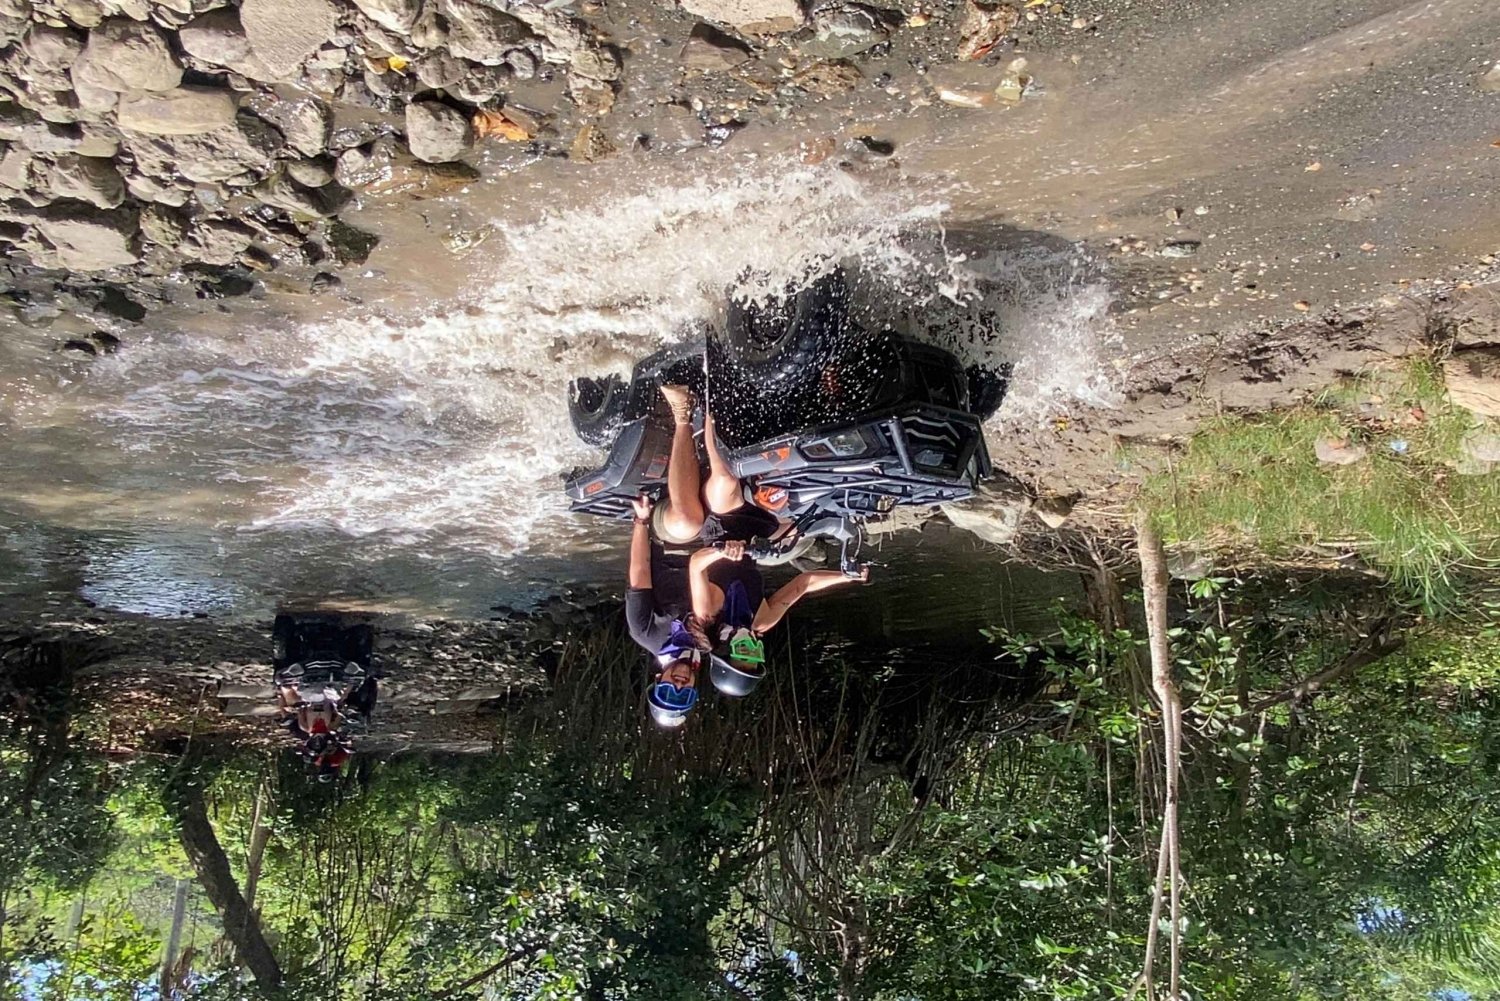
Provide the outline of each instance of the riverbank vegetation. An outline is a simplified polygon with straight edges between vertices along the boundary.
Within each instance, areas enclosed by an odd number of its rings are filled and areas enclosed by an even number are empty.
[[[1304,552],[1352,552],[1431,608],[1453,601],[1465,572],[1493,568],[1500,553],[1500,476],[1484,472],[1489,463],[1472,455],[1481,437],[1495,438],[1476,416],[1447,402],[1441,370],[1424,358],[1395,371],[1370,371],[1302,406],[1248,416],[1224,416],[1206,423],[1162,470],[1148,478],[1142,490],[1141,507],[1154,513],[1169,541],[1208,548],[1251,548],[1280,558]]]
[[[325,998],[1121,998],[1141,976],[1164,806],[1161,724],[1143,639],[1114,580],[1106,575],[1090,614],[1060,609],[1052,637],[993,632],[988,648],[896,646],[794,631],[772,651],[776,684],[749,701],[710,700],[680,737],[642,731],[636,657],[614,623],[602,621],[565,644],[552,698],[516,705],[498,718],[493,756],[364,758],[334,787],[308,782],[292,759],[198,742],[110,761],[56,735],[86,730],[87,706],[71,705],[46,737],[24,726],[16,697],[7,702],[3,940],[8,996],[136,998],[152,983],[171,996]],[[1170,657],[1182,701],[1179,957],[1183,997],[1260,1000],[1344,997],[1414,1001],[1448,989],[1491,998],[1500,987],[1500,856],[1490,833],[1500,821],[1500,615],[1482,602],[1436,626],[1361,581],[1276,579],[1217,582],[1175,595]]]

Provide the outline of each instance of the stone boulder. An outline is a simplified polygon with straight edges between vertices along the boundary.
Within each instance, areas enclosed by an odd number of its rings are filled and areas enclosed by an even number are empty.
[[[65,154],[57,157],[48,179],[48,187],[54,198],[85,201],[101,209],[114,209],[124,203],[126,191],[123,178],[110,159]]]
[[[469,0],[446,0],[443,9],[447,16],[448,26],[446,45],[451,55],[474,62],[494,66],[503,62],[506,51],[531,37],[531,32],[521,20],[491,7]]]
[[[332,38],[337,25],[338,10],[329,0],[245,0],[240,9],[240,20],[255,57],[275,79],[283,79],[294,75],[305,60]]]
[[[413,155],[427,163],[442,163],[460,159],[474,147],[475,133],[469,117],[461,112],[435,101],[419,101],[408,104],[405,114],[407,141]]]
[[[220,66],[254,80],[270,80],[275,77],[262,63],[252,50],[237,8],[227,7],[212,10],[184,24],[178,33],[179,42],[186,53],[198,61],[213,66]]]
[[[1450,402],[1454,405],[1488,417],[1500,417],[1500,347],[1480,347],[1455,352],[1443,365],[1443,369]]]
[[[414,199],[434,197],[455,191],[479,178],[479,172],[469,165],[459,162],[427,164],[417,160],[409,151],[387,138],[383,138],[368,146],[348,149],[338,157],[335,173],[336,180],[342,185],[382,197],[405,196]]]
[[[265,175],[273,168],[275,158],[284,146],[281,135],[271,126],[251,115],[242,112],[230,126],[200,134],[166,138],[140,133],[127,134],[127,144],[136,160],[136,168],[142,174],[155,178],[182,178],[199,183],[212,183],[238,179],[246,175]]]
[[[722,72],[733,68],[750,59],[752,55],[750,47],[743,42],[707,24],[699,23],[692,29],[679,57],[685,68],[699,72]]]
[[[53,247],[59,266],[76,271],[97,271],[133,264],[139,261],[137,232],[138,220],[135,212],[124,209],[103,211],[74,203],[51,206],[40,215],[36,222],[37,231]]]
[[[806,16],[798,0],[682,0],[681,6],[688,12],[702,18],[731,26],[737,30],[751,34],[771,34],[795,30],[805,24]]]
[[[28,63],[43,70],[53,72],[66,71],[74,64],[84,48],[84,40],[75,32],[67,29],[34,24],[27,33],[21,45],[21,50]]]
[[[328,104],[316,98],[305,97],[293,100],[270,99],[251,104],[253,111],[281,131],[288,145],[304,157],[316,157],[327,151],[332,130],[333,112]]]
[[[184,257],[207,264],[223,266],[235,263],[243,252],[249,248],[256,235],[252,229],[238,222],[220,219],[210,219],[193,226],[188,233],[180,249]]]
[[[154,24],[122,18],[111,18],[89,32],[88,39],[81,53],[71,66],[71,74],[75,84],[114,92],[171,90],[181,82],[182,68],[172,51],[166,35]]]
[[[118,124],[122,129],[158,135],[186,136],[211,132],[233,125],[237,110],[237,100],[232,92],[206,87],[187,85],[165,92],[130,96],[122,99],[118,111]]]
[[[871,9],[853,3],[819,9],[815,14],[811,26],[794,36],[793,41],[802,53],[821,59],[844,59],[864,51],[889,39],[891,31],[884,19]]]
[[[970,499],[941,506],[942,510],[952,524],[994,544],[1005,545],[1013,540],[1033,502],[1032,497],[1017,484],[1003,482],[985,485]]]
[[[354,0],[354,5],[367,17],[382,27],[394,32],[405,34],[410,32],[421,13],[422,4],[420,0]]]

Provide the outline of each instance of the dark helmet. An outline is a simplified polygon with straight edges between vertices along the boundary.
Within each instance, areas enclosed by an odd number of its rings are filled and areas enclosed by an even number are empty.
[[[722,694],[734,697],[742,697],[751,693],[764,677],[764,669],[762,665],[753,665],[746,663],[736,664],[715,654],[711,659],[710,676],[714,687]]]
[[[678,689],[669,682],[655,681],[650,686],[648,693],[648,711],[657,726],[667,729],[677,728],[685,724],[687,717],[698,701],[698,692],[696,687]]]

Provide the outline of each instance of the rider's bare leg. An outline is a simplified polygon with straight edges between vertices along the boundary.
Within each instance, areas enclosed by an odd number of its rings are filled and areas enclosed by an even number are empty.
[[[720,448],[711,414],[705,414],[705,443],[709,461],[710,475],[704,486],[704,494],[709,510],[717,514],[725,514],[743,507],[745,502],[741,481],[734,476]]]
[[[672,412],[674,424],[673,438],[667,474],[667,507],[663,517],[664,527],[677,538],[685,539],[697,535],[701,530],[706,516],[701,495],[701,479],[691,421],[692,397],[688,389],[681,386],[661,386],[661,392]]]

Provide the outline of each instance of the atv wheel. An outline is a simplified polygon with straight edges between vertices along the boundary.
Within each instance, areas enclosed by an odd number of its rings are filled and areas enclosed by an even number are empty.
[[[574,380],[569,384],[569,414],[573,429],[579,438],[587,444],[603,448],[611,448],[624,422],[629,396],[628,387],[618,375],[610,375],[600,379],[586,377]]]
[[[998,369],[975,365],[968,366],[967,370],[969,403],[968,410],[983,421],[994,415],[1000,407],[1007,392],[1011,366],[1007,363]]]
[[[841,272],[836,271],[793,295],[764,306],[730,303],[725,330],[721,336],[724,353],[742,382],[765,391],[780,392],[817,384],[822,369],[834,355],[851,330],[857,329],[849,316],[849,294]]]

